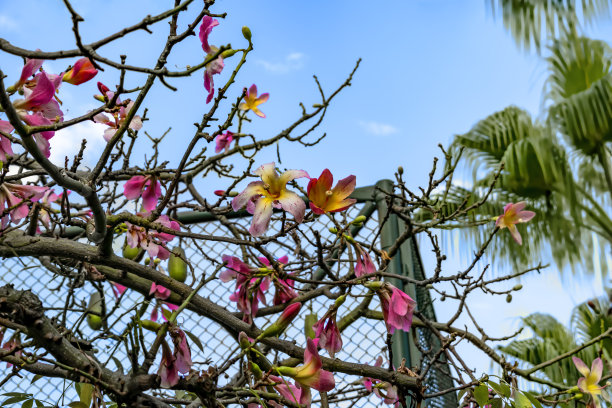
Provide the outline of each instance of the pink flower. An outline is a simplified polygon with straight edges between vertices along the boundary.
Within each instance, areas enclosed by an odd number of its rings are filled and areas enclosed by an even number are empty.
[[[295,318],[298,314],[302,306],[300,302],[289,304],[286,308],[285,308],[277,320],[277,321],[270,325],[259,335],[258,340],[269,337],[276,337],[283,333]]]
[[[185,332],[175,326],[168,330],[174,344],[174,351],[173,355],[175,359],[175,363],[178,371],[183,374],[188,374],[192,365],[191,354],[190,348],[187,342]]]
[[[302,170],[289,170],[283,173],[279,176],[275,168],[275,163],[268,163],[259,167],[254,173],[261,177],[262,181],[256,181],[249,183],[245,190],[233,199],[232,204],[233,209],[236,211],[246,205],[248,211],[254,215],[249,231],[253,237],[261,236],[267,229],[274,208],[280,208],[291,213],[297,222],[302,222],[305,212],[305,202],[295,193],[287,190],[287,183],[297,178],[308,177],[308,173]]]
[[[520,245],[522,245],[522,238],[516,227],[516,223],[524,223],[530,220],[535,216],[535,212],[531,211],[521,211],[526,207],[526,202],[519,202],[515,204],[509,202],[504,208],[504,213],[496,218],[496,226],[502,229],[507,227],[515,241]]]
[[[162,357],[157,375],[161,378],[160,386],[163,388],[170,388],[176,385],[179,381],[178,368],[175,357],[171,351],[169,345],[164,339],[162,342]]]
[[[239,109],[247,111],[251,110],[258,116],[264,118],[266,117],[264,113],[259,110],[258,105],[266,102],[269,98],[269,94],[265,93],[257,97],[258,92],[257,87],[254,83],[247,91],[244,98],[244,102],[239,105]]]
[[[336,319],[337,310],[335,308],[331,313],[327,313],[323,318],[313,325],[313,330],[315,330],[315,338],[319,339],[317,347],[326,349],[331,357],[334,358],[335,354],[341,350],[343,343],[341,338],[341,334],[337,326]]]
[[[583,376],[578,380],[577,387],[584,393],[590,394],[594,401],[597,397],[597,396],[602,394],[602,389],[605,388],[598,385],[598,384],[602,377],[603,367],[603,363],[600,357],[593,360],[590,370],[588,367],[580,358],[573,356],[572,359],[577,369]]]
[[[204,16],[200,27],[199,36],[204,52],[207,54],[206,59],[210,58],[220,50],[216,47],[210,46],[208,42],[208,38],[213,28],[219,24],[218,20],[214,19],[209,16]],[[207,104],[212,100],[214,93],[214,88],[213,75],[221,73],[224,67],[223,57],[219,56],[215,59],[207,64],[204,74],[204,87],[209,92],[206,101]]]
[[[4,229],[11,222],[16,223],[29,215],[29,205],[24,201],[36,202],[42,198],[48,187],[44,187],[36,186],[5,183],[0,184],[0,204],[1,228]]]
[[[156,298],[162,300],[166,300],[171,294],[171,290],[159,285],[154,282],[152,282],[151,288],[149,294],[149,295],[153,295]]]
[[[399,407],[399,402],[398,397],[397,388],[389,383],[367,377],[363,378],[363,383],[365,387],[369,392],[373,392],[387,404],[393,404],[397,407]],[[381,356],[379,356],[376,361],[374,365],[376,367],[380,367],[383,361]]]
[[[216,141],[216,145],[215,152],[218,153],[222,151],[223,149],[227,153],[233,140],[233,136],[235,134],[229,131],[228,131],[223,134],[217,136],[215,140]]]
[[[416,303],[411,297],[393,285],[386,282],[373,282],[365,285],[377,291],[383,311],[383,316],[389,333],[393,334],[396,328],[408,332],[412,323],[413,313]]]
[[[26,63],[22,69],[21,75],[19,81],[13,85],[13,88],[18,89],[22,87],[28,80],[32,76],[40,69],[44,61],[39,59],[26,59]]]
[[[298,295],[294,288],[294,280],[287,278],[288,279],[283,279],[277,276],[273,276],[273,281],[275,288],[275,292],[273,300],[273,304],[277,305],[289,303],[292,299],[296,298]],[[288,256],[281,256],[277,261],[280,265],[281,268],[288,263]],[[267,267],[269,268],[271,267],[270,263],[267,258],[263,257],[258,257],[259,261]]]
[[[147,251],[147,252],[151,258],[158,258],[164,260],[169,258],[170,252],[165,246],[165,244],[173,240],[175,236],[167,233],[161,233],[155,230],[147,230],[143,227],[137,226],[126,221],[127,231],[127,244],[132,248],[139,247]],[[180,231],[180,227],[177,221],[172,221],[165,215],[161,215],[155,222],[160,224],[165,227],[178,231]],[[139,217],[145,214],[138,213]]]
[[[149,212],[155,209],[158,200],[161,195],[161,185],[155,176],[148,175],[146,176],[134,176],[124,184],[124,194],[127,199],[133,200],[139,198],[142,194],[143,202],[143,207],[145,211]]]
[[[106,141],[109,142],[115,134],[118,129],[123,125],[134,106],[134,102],[130,100],[127,104],[120,102],[122,101],[117,97],[116,104],[118,108],[111,111],[112,119],[102,113],[98,114],[93,117],[93,122],[100,123],[107,125],[109,128],[105,131],[103,136]],[[98,88],[104,94],[96,98],[106,102],[114,97],[114,93],[109,90],[104,84],[98,82]],[[142,127],[142,118],[138,115],[134,115],[127,128],[134,130],[140,130]]]
[[[0,160],[4,162],[7,155],[12,155],[14,154],[12,150],[11,141],[6,137],[0,134]],[[0,132],[7,133],[7,134],[11,133],[14,129],[10,122],[6,121],[0,120]]]
[[[75,85],[79,85],[90,80],[95,77],[98,72],[88,58],[80,58],[75,64],[72,68],[62,76],[62,80],[71,84]]]
[[[230,300],[237,303],[237,308],[244,313],[244,319],[248,322],[252,322],[252,318],[256,315],[258,309],[259,301],[266,304],[265,293],[269,287],[269,278],[265,277],[258,277],[254,276],[254,270],[246,264],[236,257],[223,255],[222,259],[227,265],[228,269],[221,273],[219,277],[224,282],[228,282],[233,279],[236,279],[236,291],[230,296]]]
[[[127,289],[126,287],[120,284],[113,282],[111,282],[113,293],[118,301],[121,296]]]
[[[206,15],[202,19],[199,33],[199,37],[202,45],[202,48],[206,54],[211,53],[211,48],[208,42],[208,38],[212,30],[216,26],[220,24],[218,20]]]
[[[365,275],[374,273],[378,270],[367,251],[365,251],[357,242],[354,245],[358,258],[354,269],[355,275],[358,278]]]
[[[356,183],[356,177],[352,175],[340,180],[333,189],[331,187],[333,183],[333,177],[329,169],[324,169],[319,178],[311,178],[307,187],[307,192],[309,200],[309,204],[312,211],[317,214],[323,214],[327,212],[339,212],[345,210],[357,201],[347,197],[354,191]]]
[[[282,366],[277,368],[279,373],[291,377],[297,381],[302,387],[312,387],[319,391],[326,392],[332,390],[335,386],[335,381],[332,373],[322,369],[322,363],[315,344],[312,339],[307,339],[307,347],[304,354],[304,365],[297,367],[286,367]]]
[[[273,387],[282,397],[291,402],[296,403],[310,407],[311,401],[311,396],[309,388],[300,388],[299,386],[288,383],[281,378],[273,375],[268,376],[270,381],[276,383]],[[277,404],[278,407],[282,407],[283,405]]]

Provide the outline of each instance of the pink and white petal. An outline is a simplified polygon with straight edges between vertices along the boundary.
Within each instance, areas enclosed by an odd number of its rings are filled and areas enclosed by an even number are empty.
[[[520,245],[522,245],[522,238],[518,230],[514,224],[512,224],[508,226],[508,230],[509,230],[514,240]]]
[[[256,169],[253,173],[257,175],[262,179],[263,183],[270,185],[268,186],[273,186],[277,183],[279,178],[275,168],[275,162],[270,162],[272,163],[267,163],[260,166]]]
[[[255,210],[253,216],[252,222],[249,231],[253,237],[258,237],[264,234],[268,228],[270,220],[272,215],[273,209],[272,204],[272,200],[265,197],[262,197],[257,201]]]
[[[520,211],[517,215],[517,222],[523,223],[528,221],[532,219],[536,214],[535,212],[531,211]]]
[[[111,127],[105,130],[103,136],[105,141],[108,142],[112,139],[115,134],[117,130],[117,129]]]
[[[134,176],[127,181],[124,185],[124,195],[127,199],[131,200],[136,199],[142,194],[142,191],[147,180],[148,179],[144,176],[137,175],[139,176]]]
[[[318,374],[318,378],[309,386],[321,392],[325,392],[330,391],[335,388],[335,380],[332,372],[321,369]]]
[[[14,129],[12,125],[8,121],[0,120],[0,131],[9,134],[7,133],[11,133]]]
[[[256,107],[253,107],[252,110],[256,115],[262,118],[265,118],[266,116],[265,114]]]
[[[589,378],[591,383],[596,384],[601,380],[603,368],[603,364],[602,359],[598,357],[592,362]]]
[[[247,97],[256,97],[258,92],[257,87],[255,84],[252,84],[250,88],[248,90],[246,94]]]
[[[248,184],[244,191],[242,192],[232,200],[232,208],[236,211],[240,209],[246,205],[253,197],[267,193],[263,187],[264,183],[260,181],[255,181]]]
[[[142,120],[140,116],[139,115],[135,115],[130,122],[129,127],[130,129],[135,130],[140,130],[142,127]]]
[[[269,97],[269,93],[265,93],[261,95],[256,99],[258,103],[263,103],[267,101],[268,101]]]
[[[292,214],[298,223],[302,222],[304,217],[306,207],[305,203],[300,196],[295,193],[288,191],[284,191],[278,199],[284,210]]]
[[[279,180],[279,184],[283,187],[290,181],[291,181],[298,178],[309,177],[309,175],[306,171],[302,170],[287,170],[281,174]]]
[[[589,376],[590,371],[588,366],[579,358],[575,356],[572,356],[572,360],[578,371],[585,377]]]

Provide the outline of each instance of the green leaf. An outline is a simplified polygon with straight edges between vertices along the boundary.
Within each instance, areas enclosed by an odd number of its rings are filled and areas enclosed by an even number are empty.
[[[88,408],[90,407],[86,405],[80,401],[76,401],[68,404],[69,407],[74,408]]]
[[[161,309],[162,315],[167,319],[165,320],[170,320],[171,315],[172,317],[172,312],[169,310],[162,308]]]
[[[3,402],[1,406],[5,406],[19,402],[20,402],[29,398],[31,396],[28,394],[22,394],[21,396],[17,396],[11,397],[7,399]]]
[[[194,344],[203,352],[204,350],[203,346],[200,340],[193,334],[187,331],[184,331],[185,333]]]
[[[457,396],[457,400],[460,401],[461,401],[467,390],[467,389],[463,388],[465,389],[460,390]]]
[[[510,388],[507,384],[503,382],[499,384],[496,383],[492,381],[488,381],[489,386],[499,395],[507,398],[510,397],[511,392]]]
[[[22,404],[22,408],[32,408],[34,401],[33,399],[28,399]]]
[[[524,394],[529,400],[536,408],[543,408],[542,404],[538,401],[532,393],[528,392],[525,391]]]
[[[79,396],[80,402],[81,402],[88,408],[91,404],[93,392],[94,388],[92,384],[85,383],[81,383],[80,385]]]
[[[31,396],[31,394],[24,393],[12,392],[8,392],[1,395],[5,396],[14,397],[19,396],[23,396],[25,395],[27,397]]]
[[[43,402],[39,400],[35,399],[34,398],[35,405],[36,403],[37,408],[45,408],[45,406]]]
[[[43,378],[43,376],[39,374],[38,374],[34,376],[31,382],[31,384],[32,384],[42,378]]]
[[[484,407],[487,403],[489,399],[489,393],[487,385],[483,384],[481,384],[474,389],[474,397],[476,401],[480,407]]]
[[[500,398],[493,398],[490,402],[491,408],[502,408],[503,404],[502,399]]]
[[[531,408],[532,404],[530,400],[521,392],[516,392],[514,397],[515,403],[517,408]]]

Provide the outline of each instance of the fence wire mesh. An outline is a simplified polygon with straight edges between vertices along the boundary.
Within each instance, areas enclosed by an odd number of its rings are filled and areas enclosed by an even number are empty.
[[[107,368],[127,372],[131,369],[127,341],[110,338],[99,338],[84,322],[84,309],[92,293],[91,285],[81,283],[70,288],[67,280],[42,267],[39,260],[10,258],[3,261],[0,279],[3,284],[13,284],[18,290],[29,289],[41,299],[49,317],[60,317],[64,309],[68,309],[66,321],[59,321],[75,333],[94,339],[93,344],[96,358]],[[199,339],[203,347],[202,351],[191,341],[192,358],[195,370],[206,370],[210,364],[219,367],[236,355],[237,343],[224,329],[214,322],[185,309],[178,318],[179,326]],[[386,329],[383,321],[369,319],[359,319],[343,332],[343,349],[335,356],[344,361],[373,364],[379,355],[386,356]],[[2,393],[11,392],[29,393],[51,405],[63,406],[78,399],[72,382],[56,378],[37,378],[23,370],[13,369],[16,373],[1,388]],[[330,406],[365,408],[383,406],[381,399],[366,391],[360,377],[336,374],[336,390],[330,392]],[[104,282],[103,287],[107,309],[113,312],[108,318],[113,335],[122,336],[135,311],[143,305],[144,299],[139,293],[127,290],[117,304],[110,284]],[[241,256],[236,247],[230,247],[227,243],[208,241],[205,248],[195,246],[191,240],[179,243],[198,273],[211,273],[223,255]],[[205,286],[198,294],[233,312],[237,311],[235,303],[229,301],[229,295],[234,292],[234,284],[215,279]],[[428,377],[428,393],[452,387],[447,364],[438,364],[433,367]],[[223,223],[212,221],[186,226],[191,232],[218,236],[231,233]],[[375,238],[378,227],[378,220],[375,212],[364,224],[357,237],[359,241],[368,242]],[[288,239],[277,244],[270,244],[265,248],[276,256],[288,255],[291,259],[296,242]],[[334,301],[321,296],[303,305],[321,318]],[[439,342],[426,329],[418,328],[416,336],[421,347],[426,350],[439,348]],[[296,321],[282,337],[295,340],[298,345],[305,345],[303,321]],[[433,309],[427,290],[421,287],[416,290],[419,309],[434,318]],[[426,407],[457,407],[453,393],[426,401]],[[241,368],[238,360],[219,380],[220,386],[231,382]],[[319,220],[309,227],[320,232],[323,242],[331,236],[326,223]],[[339,318],[355,307],[362,299],[349,297],[338,313]],[[364,204],[356,204],[344,216],[349,220],[354,219]],[[255,318],[258,327],[264,327],[273,316]],[[345,274],[346,262],[334,265],[334,272]],[[312,253],[314,248],[311,243],[300,241],[301,249]],[[145,346],[150,346],[154,338],[153,334],[145,332]],[[380,310],[379,300],[375,296],[369,309]],[[115,250],[119,255],[124,238],[120,237],[115,244]],[[288,356],[279,353],[268,357],[276,362]],[[250,216],[236,221],[241,225],[248,227]],[[154,302],[147,309],[144,318],[148,318],[154,307]],[[423,277],[424,273],[419,263],[416,277]],[[413,259],[418,260],[417,248],[413,243]],[[313,406],[319,406],[316,393],[313,397]],[[272,229],[282,223],[272,221]],[[174,398],[174,392],[167,392],[166,396]],[[170,245],[179,245],[176,239]],[[267,297],[271,305],[271,292]],[[158,367],[159,357],[153,367]],[[332,397],[340,391],[339,398]],[[187,284],[194,281],[188,277]]]

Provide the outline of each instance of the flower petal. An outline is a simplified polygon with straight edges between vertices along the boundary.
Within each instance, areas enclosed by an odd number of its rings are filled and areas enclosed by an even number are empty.
[[[265,197],[261,197],[256,204],[252,221],[249,231],[253,237],[258,237],[264,234],[268,228],[273,209],[272,204],[272,200]]]
[[[293,215],[295,219],[298,223],[302,222],[304,217],[306,205],[302,198],[297,195],[296,193],[285,190],[282,194],[278,199],[281,204],[283,209]]]

